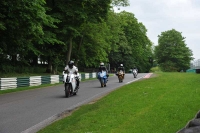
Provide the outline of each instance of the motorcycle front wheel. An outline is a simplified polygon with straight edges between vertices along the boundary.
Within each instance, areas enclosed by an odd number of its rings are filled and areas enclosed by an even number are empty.
[[[118,75],[119,83],[122,82],[123,82],[122,75],[120,75],[119,77]]]
[[[78,88],[76,88],[75,93],[74,91],[73,95],[77,95],[78,91]]]
[[[133,74],[134,78],[136,78],[136,74],[134,72]]]
[[[100,80],[101,84],[101,87],[104,87],[104,81],[102,77]]]
[[[65,96],[68,98],[70,96],[71,92],[71,85],[69,84],[65,84]]]

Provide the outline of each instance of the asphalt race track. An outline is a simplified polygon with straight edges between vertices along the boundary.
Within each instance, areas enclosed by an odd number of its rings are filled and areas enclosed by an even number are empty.
[[[148,73],[139,73],[137,77],[138,78],[134,78],[132,74],[126,74],[125,77],[124,82],[120,83],[119,84],[118,79],[115,75],[110,77],[106,87],[101,88],[99,81],[97,79],[83,82],[80,82],[80,88],[78,94],[74,96],[67,98],[65,96],[64,89],[64,85],[59,85],[51,87],[47,87],[38,89],[19,92],[1,95],[0,96],[0,133],[34,133],[49,124],[55,120],[62,118],[63,115],[80,106],[108,93],[109,92],[122,86],[136,81],[141,79],[147,77]]]

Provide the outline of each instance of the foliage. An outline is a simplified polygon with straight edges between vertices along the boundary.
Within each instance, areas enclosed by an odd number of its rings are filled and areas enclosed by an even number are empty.
[[[2,45],[0,46],[4,53],[11,55],[15,55],[20,54],[21,59],[29,53],[30,51],[35,53],[36,54],[41,52],[35,47],[35,43],[42,44],[46,38],[44,37],[48,34],[45,34],[43,28],[41,27],[46,26],[52,27],[56,26],[54,25],[53,24],[55,20],[46,14],[46,10],[44,6],[46,1],[42,0],[24,1],[18,0],[14,1],[8,0],[2,0],[0,6],[0,11],[2,15],[0,16],[3,16],[1,22],[4,24],[1,33],[1,37],[0,42]]]
[[[91,0],[93,1],[85,0],[74,1],[72,0],[67,1],[65,0],[60,0],[56,1],[52,0],[48,0],[47,2],[48,6],[53,10],[49,12],[50,14],[61,21],[62,22],[58,24],[58,29],[54,31],[59,35],[58,37],[61,41],[65,42],[65,46],[67,50],[66,59],[66,63],[72,58],[70,54],[74,51],[73,47],[76,47],[74,43],[74,39],[83,35],[81,35],[80,27],[85,23],[89,22],[93,23],[97,23],[101,22],[101,20],[106,18],[107,17],[107,13],[109,10],[111,1],[109,0],[102,0],[104,1],[96,0]]]
[[[156,66],[158,67],[152,67],[150,70],[150,72],[155,72],[153,73],[157,72],[161,72],[161,71],[160,67]]]
[[[112,5],[115,6],[129,6],[129,1],[127,0],[112,0]]]
[[[149,61],[149,58],[152,57],[152,49],[151,51],[152,44],[146,35],[147,30],[144,25],[140,22],[138,22],[134,15],[134,14],[127,12],[124,11],[116,15],[116,19],[117,21],[114,26],[115,26],[118,38],[116,36],[114,39],[114,46],[111,52],[109,57],[112,65],[116,65],[113,67],[117,67],[118,64],[123,63],[127,71],[131,68],[135,66],[139,69],[140,72],[148,72],[152,65]]]
[[[99,62],[108,62],[108,54],[110,51],[110,47],[111,45],[109,39],[110,41],[110,32],[108,27],[106,23],[104,22],[100,22],[102,23],[93,24],[95,23],[85,23],[81,28],[81,33],[83,33],[84,37],[80,52],[79,53],[79,60],[84,60],[84,62],[80,62],[83,66],[87,67],[91,67],[98,66],[99,64]]]
[[[134,14],[126,12],[116,13],[113,11],[112,6],[128,6],[129,4],[128,0],[81,0],[77,1],[69,0],[31,0],[24,1],[18,0],[13,1],[9,0],[2,0],[0,3],[0,36],[1,34],[0,43],[0,59],[1,61],[0,72],[5,73],[10,72],[8,73],[21,72],[13,67],[36,67],[47,63],[46,68],[46,72],[55,72],[62,67],[70,60],[75,60],[76,65],[83,67],[97,67],[100,62],[105,62],[105,65],[109,63],[111,67],[116,67],[120,63],[124,63],[127,70],[135,65],[139,68],[140,72],[147,72],[152,65],[149,61],[149,58],[153,58],[151,48],[152,44],[146,35],[147,30],[145,26],[135,18]],[[42,62],[42,64],[38,64],[38,60]]]
[[[174,71],[187,70],[190,66],[190,62],[193,58],[192,57],[192,51],[186,46],[185,41],[185,36],[184,38],[181,34],[181,32],[179,32],[174,29],[160,33],[162,34],[157,37],[159,37],[158,42],[159,43],[157,47],[156,45],[155,52],[156,57],[159,65],[163,71]]]

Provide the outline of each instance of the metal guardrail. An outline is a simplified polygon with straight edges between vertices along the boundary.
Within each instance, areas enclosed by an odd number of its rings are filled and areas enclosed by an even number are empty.
[[[18,77],[6,78],[0,78],[0,90],[13,89],[21,87],[36,86],[38,86],[44,84],[52,84],[59,83],[63,81],[63,76],[61,75],[50,75],[48,76],[34,76],[26,77],[22,77],[16,78]],[[85,74],[80,74],[80,80],[83,79],[95,78],[97,77],[97,73],[83,73]]]

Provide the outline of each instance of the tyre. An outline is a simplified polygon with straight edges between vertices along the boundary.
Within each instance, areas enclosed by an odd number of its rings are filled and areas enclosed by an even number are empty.
[[[103,78],[100,79],[101,83],[101,87],[104,87],[104,83]]]
[[[65,84],[65,95],[67,98],[70,97],[71,91],[71,85],[69,84]]]
[[[79,88],[77,88],[73,94],[73,95],[77,95],[78,91]]]
[[[135,73],[133,74],[134,78],[136,78],[136,74]]]
[[[122,82],[122,75],[119,75],[118,80],[119,78],[119,82]]]

